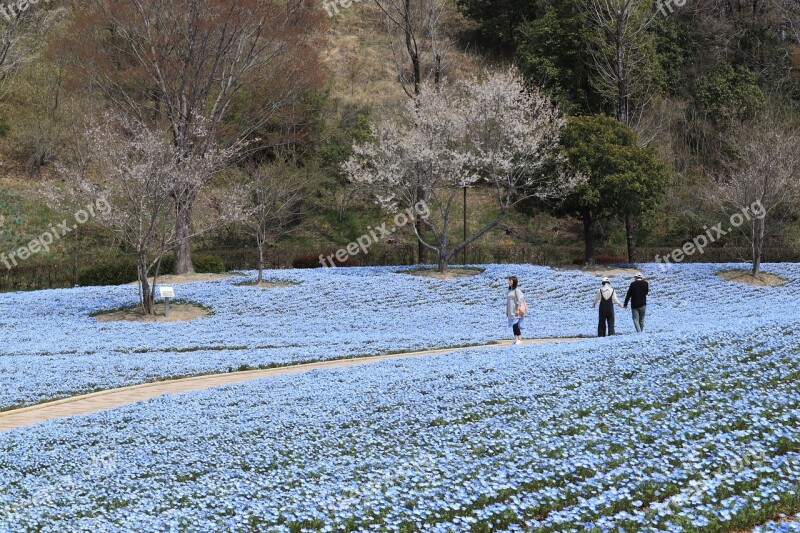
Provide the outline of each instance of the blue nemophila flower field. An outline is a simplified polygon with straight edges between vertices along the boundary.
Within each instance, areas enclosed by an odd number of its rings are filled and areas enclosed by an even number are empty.
[[[300,285],[266,290],[239,285],[244,278],[176,286],[178,297],[212,307],[214,316],[185,323],[101,323],[90,314],[135,303],[136,286],[69,289],[0,295],[0,323],[5,341],[0,346],[0,408],[32,404],[45,400],[161,378],[397,351],[484,343],[511,336],[504,314],[506,276],[519,275],[532,309],[524,335],[531,337],[593,336],[596,332],[596,312],[590,306],[600,278],[575,271],[559,271],[539,266],[489,266],[482,275],[443,282],[394,273],[398,268],[331,269],[269,272],[270,279],[296,281]],[[663,273],[654,265],[643,270],[653,286],[647,326],[650,333],[691,334],[708,333],[733,324],[791,318],[800,299],[800,282],[794,281],[782,287],[757,288],[724,282],[713,275],[725,265],[679,265]],[[770,270],[792,280],[800,279],[800,265],[768,265]],[[633,327],[626,311],[618,310],[619,333],[633,333]],[[612,278],[622,297],[630,280],[627,275]]]
[[[60,420],[0,434],[0,531],[737,531],[761,524],[759,531],[791,531],[797,522],[772,520],[800,510],[800,342],[796,332],[798,283],[764,289],[727,284],[713,277],[714,266],[684,266],[666,275],[653,272],[647,333],[561,344],[484,349],[276,378],[154,400],[93,415]],[[502,301],[504,277],[512,272],[535,282],[525,287],[532,310],[528,329],[543,337],[588,334],[596,327],[590,301],[597,280],[581,273],[498,266],[477,277],[442,283],[396,275],[385,269],[280,274],[298,281],[312,303],[326,290],[333,294],[384,294],[389,305],[355,298],[323,316],[280,289],[259,294],[249,287],[242,302],[231,302],[242,288],[222,282],[189,286],[193,299],[216,307],[207,332],[199,320],[186,325],[194,334],[157,324],[152,335],[115,336],[108,328],[77,317],[63,347],[45,349],[42,338],[20,338],[17,350],[4,346],[3,365],[11,370],[15,361],[27,360],[28,372],[3,374],[6,398],[46,397],[48,383],[71,382],[61,390],[80,390],[88,376],[109,385],[227,365],[293,361],[329,344],[316,358],[393,349],[482,342],[506,335]],[[259,309],[261,322],[281,325],[258,332],[252,315],[234,315],[234,309]],[[202,350],[147,351],[171,332],[174,347]],[[119,305],[120,301],[97,291],[94,307]],[[800,267],[768,267],[787,278],[797,280]],[[51,307],[51,317],[26,315],[33,323],[67,315]],[[620,331],[631,333],[628,314],[619,312]],[[303,318],[319,326],[303,335]],[[63,291],[86,302],[81,290]],[[140,334],[146,326],[120,325]],[[78,335],[88,335],[82,352]],[[414,326],[413,312],[425,318]],[[259,348],[257,342],[283,347]]]

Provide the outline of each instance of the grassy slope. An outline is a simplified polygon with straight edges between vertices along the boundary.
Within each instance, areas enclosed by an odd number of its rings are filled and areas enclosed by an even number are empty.
[[[339,108],[371,108],[373,117],[387,116],[407,99],[398,80],[396,65],[407,63],[401,42],[393,46],[386,30],[385,19],[375,5],[365,0],[340,11],[330,22],[327,43],[323,55],[329,74],[331,98]],[[41,75],[41,64],[20,73],[19,86],[25,90],[2,103],[12,128],[10,136],[0,140],[0,215],[5,216],[5,224],[0,230],[0,252],[22,245],[46,229],[49,224],[71,214],[50,208],[43,190],[62,188],[51,166],[34,175],[27,169],[17,130],[37,116],[32,110],[38,106],[27,88],[37,86]],[[545,244],[550,248],[539,255],[526,253],[524,259],[532,261],[559,262],[580,255],[582,234],[580,225],[571,220],[557,220],[544,215],[534,219],[513,213],[498,227],[483,238],[478,245],[492,252],[469,259],[476,262],[520,259],[509,254],[521,244],[535,250]],[[340,220],[333,205],[323,200],[312,207],[304,225],[271,254],[276,264],[285,264],[302,252],[317,253],[346,245],[373,227],[391,219],[389,215],[380,212],[366,197],[355,203],[345,218]],[[485,57],[474,53],[476,45],[470,41],[471,23],[458,14],[453,1],[443,18],[444,77],[462,79],[478,73],[489,63]],[[119,253],[110,246],[111,237],[88,224],[83,236],[89,236],[81,246],[82,263],[113,258]],[[496,211],[496,205],[488,194],[472,190],[469,202],[469,228],[474,230],[491,219]],[[226,231],[197,241],[199,248],[212,250],[249,248],[238,257],[256,258],[248,239],[231,240],[231,234]],[[599,251],[620,256],[625,248],[621,223],[601,223],[600,230],[611,244]],[[395,235],[395,242],[385,246],[388,260],[399,260],[398,249],[414,249],[414,234],[407,229]],[[54,247],[50,254],[37,256],[36,261],[65,262],[74,260],[74,242],[68,240]],[[452,234],[459,237],[462,233],[460,204]],[[203,219],[204,202],[198,203],[198,218]],[[651,259],[654,253],[647,251],[642,254]],[[660,227],[659,221],[653,221],[653,227]],[[244,267],[236,261],[231,266]]]
[[[371,108],[373,116],[384,116],[404,103],[406,97],[398,80],[393,46],[385,28],[384,17],[374,3],[362,2],[341,10],[330,22],[328,40],[323,56],[329,71],[331,97],[341,109],[350,106]],[[46,192],[65,188],[51,167],[32,173],[25,164],[26,156],[14,129],[22,126],[20,117],[29,116],[35,101],[13,95],[2,104],[11,120],[12,133],[6,139],[0,139],[0,215],[5,216],[5,224],[0,230],[0,248],[5,251],[21,246],[46,230],[49,224],[72,214],[68,211],[53,205]],[[368,227],[378,225],[392,218],[376,209],[367,198],[356,203],[346,217],[340,221],[333,206],[321,205],[312,211],[303,228],[292,236],[283,247],[298,253],[302,249],[315,250],[341,247],[366,232]],[[462,38],[471,28],[470,23],[460,16],[452,3],[443,19],[445,56],[444,76],[457,79],[477,74],[482,67],[482,58],[464,51],[467,47]],[[470,227],[474,228],[492,218],[496,208],[478,193],[472,193],[469,208]],[[484,239],[488,242],[504,241],[508,244],[527,232],[517,227],[526,221],[512,216],[509,222]],[[66,240],[49,253],[36,256],[35,261],[58,262],[73,261],[75,244]],[[82,246],[86,257],[110,259],[118,253],[101,239],[93,238]],[[20,73],[19,87],[30,87],[39,77],[38,66]],[[402,230],[396,237],[396,246],[413,243],[413,233]],[[225,235],[200,243],[202,247],[215,249],[229,237]],[[203,202],[198,204],[198,218],[203,218]],[[407,61],[399,47],[397,61]],[[453,233],[462,234],[462,227],[458,222]]]

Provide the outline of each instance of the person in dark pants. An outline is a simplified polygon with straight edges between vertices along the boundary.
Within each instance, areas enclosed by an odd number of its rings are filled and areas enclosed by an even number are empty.
[[[606,337],[606,325],[608,330],[608,335],[615,335],[615,328],[614,303],[621,307],[623,306],[617,297],[615,291],[611,286],[609,278],[603,278],[601,287],[596,294],[593,307],[597,306],[598,302],[600,303],[599,312],[598,337]]]
[[[634,278],[634,282],[631,283],[625,298],[624,306],[627,310],[628,303],[631,302],[632,315],[636,332],[641,333],[644,329],[644,321],[647,303],[646,298],[649,292],[649,284],[644,279],[641,273],[637,273]]]
[[[519,283],[517,276],[513,276],[508,279],[507,308],[507,316],[509,323],[515,337],[515,345],[521,344],[522,340],[522,332],[521,328],[525,317],[525,310],[527,306],[524,295],[518,287]]]

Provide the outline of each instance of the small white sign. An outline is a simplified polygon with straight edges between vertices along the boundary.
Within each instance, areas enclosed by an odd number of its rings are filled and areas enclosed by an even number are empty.
[[[174,289],[171,287],[159,287],[160,293],[161,298],[174,298]]]

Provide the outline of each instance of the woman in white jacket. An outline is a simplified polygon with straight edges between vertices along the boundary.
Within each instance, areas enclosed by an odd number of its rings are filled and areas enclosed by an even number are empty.
[[[519,282],[517,276],[513,276],[508,279],[508,287],[506,313],[509,325],[512,328],[515,339],[514,344],[521,344],[521,340],[522,336],[521,329],[527,307],[524,295],[518,287]]]
[[[608,335],[615,335],[615,322],[614,309],[613,305],[616,303],[621,309],[623,306],[617,296],[615,291],[611,286],[609,278],[603,278],[601,286],[596,295],[593,306],[595,308],[600,301],[598,331],[598,337],[606,337],[606,324],[608,327]]]

